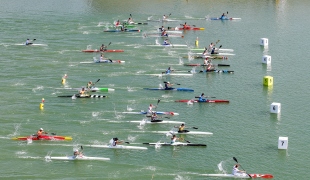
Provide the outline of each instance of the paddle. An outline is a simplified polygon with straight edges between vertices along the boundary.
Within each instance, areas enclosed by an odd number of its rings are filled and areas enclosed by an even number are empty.
[[[98,82],[101,80],[99,78],[93,85],[93,86]]]
[[[215,45],[219,44],[217,43],[220,42],[220,40],[217,40],[215,44]]]
[[[242,169],[245,171],[243,167],[237,162],[239,161],[234,157],[233,156],[233,160],[239,164]],[[252,178],[250,174],[246,174],[251,178]]]
[[[81,150],[80,155],[84,154],[83,153],[83,146],[81,144]]]
[[[197,127],[187,127],[189,128],[198,129]],[[173,127],[177,128],[179,127],[175,126]]]
[[[216,98],[216,97],[204,96],[207,98]],[[199,96],[195,96],[195,98],[201,98]]]
[[[183,140],[187,142],[188,143],[192,143],[190,141],[186,140],[183,138],[179,138],[179,140]]]
[[[176,83],[176,85],[180,85],[182,84]],[[164,81],[164,83],[169,83],[165,81]]]

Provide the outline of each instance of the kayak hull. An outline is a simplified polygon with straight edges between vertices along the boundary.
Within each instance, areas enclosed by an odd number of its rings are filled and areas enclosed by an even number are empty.
[[[152,121],[146,120],[148,121],[139,120],[141,121],[128,121],[126,122],[135,123],[139,123],[154,124],[182,124],[186,122],[175,121],[171,121],[159,120]]]
[[[101,148],[116,149],[126,149],[141,150],[146,150],[149,149],[145,147],[133,146],[118,145],[114,146],[108,145],[85,145],[83,146],[92,147]]]
[[[117,50],[106,50],[102,51],[95,49],[96,50],[88,49],[86,50],[82,50],[82,52],[89,53],[94,53],[109,52],[124,52],[124,50],[119,50],[121,49]]]
[[[229,100],[218,100],[220,99],[216,100],[209,100],[203,101],[193,100],[187,99],[183,99],[181,100],[177,100],[174,102],[181,102],[185,103],[189,102],[196,103],[229,103]]]
[[[149,74],[147,75],[158,76],[193,76],[193,74],[186,74],[182,73],[184,74],[180,73],[172,73],[168,74]]]
[[[79,63],[83,64],[87,64],[102,63],[117,63],[115,64],[125,63],[125,61],[119,60],[98,60],[96,61],[82,62]]]
[[[156,44],[152,45],[147,45],[145,46],[154,47],[187,47],[187,45],[183,44],[170,44],[166,45],[162,44]]]
[[[141,30],[137,29],[125,29],[124,31],[120,30],[104,30],[104,32],[141,32]]]
[[[213,135],[213,133],[211,132],[193,131],[186,132],[170,131],[149,131],[152,133],[166,134],[168,133],[173,135],[174,134],[184,134],[199,135]]]
[[[198,146],[205,147],[208,145],[204,144],[200,144],[188,143],[176,142],[172,144],[168,142],[163,142],[165,143],[144,143],[142,144],[150,145],[154,145],[169,146]]]
[[[62,96],[57,96],[60,97],[69,97],[84,98],[105,98],[108,96],[102,95],[87,95],[83,96],[79,95],[64,95]]]
[[[234,73],[234,71],[224,70],[204,70],[202,71],[202,70],[198,72],[200,73]]]
[[[106,161],[110,160],[110,158],[96,157],[83,156],[85,155],[81,156],[61,156],[59,157],[47,156],[44,158],[51,160],[56,160],[71,161],[87,160],[93,160]]]
[[[226,18],[228,17],[224,18],[218,18],[214,17],[209,19],[214,20],[241,20],[241,18]]]
[[[237,175],[229,174],[198,174],[201,176],[216,177],[221,177],[236,178],[273,178],[273,175],[269,174],[249,174],[249,175],[244,173],[244,174]]]
[[[173,112],[166,112],[156,111],[156,114],[161,115],[171,115],[171,116],[175,115],[179,115],[179,113]],[[140,112],[121,112],[124,114],[134,114],[147,115],[148,113],[149,112],[142,111]]]
[[[72,137],[67,136],[63,136],[47,135],[43,135],[39,138],[36,136],[19,137],[17,137],[11,138],[14,140],[20,140],[24,141],[31,140],[49,140],[54,141],[61,140],[59,141],[68,140],[72,140]]]
[[[208,66],[205,64],[184,64],[184,66]],[[228,64],[213,64],[213,66],[231,66]]]
[[[188,91],[192,92],[195,90],[188,88],[167,88],[169,89],[161,88],[143,88],[146,90],[155,90],[170,91]]]
[[[111,88],[102,88],[94,87],[90,89],[90,92],[100,92],[98,91],[103,92],[108,92],[115,91],[115,89]],[[82,89],[80,88],[55,88],[58,89],[73,90],[77,90],[78,91]]]

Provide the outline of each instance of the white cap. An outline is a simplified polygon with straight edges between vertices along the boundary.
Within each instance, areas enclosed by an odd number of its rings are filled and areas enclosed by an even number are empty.
[[[74,151],[74,152],[78,152],[78,149],[77,149],[75,150]]]
[[[41,128],[39,129],[43,131],[43,128]]]
[[[170,84],[169,80],[167,83]]]

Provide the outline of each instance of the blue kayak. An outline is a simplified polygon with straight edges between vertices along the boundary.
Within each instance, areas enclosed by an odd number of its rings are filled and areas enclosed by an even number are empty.
[[[143,88],[146,90],[157,90],[172,91],[193,91],[191,92],[195,91],[193,89],[185,88]]]
[[[141,32],[141,30],[137,29],[124,29],[124,31],[116,29],[114,30],[104,30],[104,32]]]

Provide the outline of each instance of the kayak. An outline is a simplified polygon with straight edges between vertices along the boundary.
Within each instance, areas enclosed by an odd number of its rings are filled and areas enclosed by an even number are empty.
[[[213,133],[211,132],[193,131],[186,132],[170,131],[148,131],[146,132],[152,133],[167,134],[168,134],[168,133],[173,135],[176,134],[184,134],[199,135],[213,135]],[[133,131],[136,132],[142,132],[140,131]]]
[[[193,89],[185,88],[166,88],[168,89],[164,88],[144,88],[142,89],[149,90],[157,90],[172,91],[193,91],[191,92],[195,91]]]
[[[146,22],[132,22],[128,23],[124,23],[124,25],[148,25],[148,23]]]
[[[152,111],[157,113],[155,114],[162,115],[179,115],[179,113],[173,112],[164,112],[158,111],[154,111]],[[142,111],[140,112],[121,112],[124,114],[139,114],[144,115],[148,114],[148,112]]]
[[[187,28],[179,27],[174,28],[172,27],[168,27],[168,30],[205,30],[205,28],[193,27],[185,27]]]
[[[229,100],[218,100],[220,99],[216,100],[209,100],[209,99],[205,101],[193,100],[187,99],[183,99],[181,100],[177,100],[174,102],[181,102],[188,103],[186,102],[199,103],[229,103]]]
[[[28,46],[47,46],[49,45],[45,44],[31,43],[26,45],[25,43],[19,43],[21,44],[16,44],[14,45]]]
[[[140,150],[144,150],[148,149],[146,147],[132,146],[118,145],[114,146],[108,145],[85,145],[83,146],[91,147],[102,148],[117,149],[133,149]]]
[[[116,50],[105,50],[101,51],[97,49],[92,50],[94,49],[88,49],[86,50],[82,50],[82,52],[91,53],[106,52],[123,52],[125,51],[120,49]]]
[[[184,35],[182,34],[168,34],[163,36],[159,33],[155,33],[151,34],[145,34],[142,36],[147,37],[161,37],[165,38],[170,37],[179,37],[184,38]]]
[[[149,120],[145,121],[142,120],[138,121],[128,121],[126,122],[135,123],[139,123],[154,124],[183,124],[186,122],[175,121],[171,121],[159,120],[151,121]]]
[[[104,32],[140,32],[143,30],[133,29],[124,29],[124,31],[115,29],[116,30],[104,30]]]
[[[35,135],[31,135],[33,136],[19,137],[15,137],[11,139],[16,140],[21,140],[25,141],[30,139],[33,140],[57,140],[55,141],[60,140],[72,140],[72,137],[67,136],[63,136],[49,135],[41,135],[41,137],[39,138]]]
[[[187,47],[187,45],[183,44],[155,44],[153,45],[147,45],[145,46],[156,47]]]
[[[216,177],[221,177],[236,178],[273,178],[273,175],[271,174],[248,174],[250,175],[246,174],[237,175],[229,174],[198,174],[201,176]]]
[[[132,28],[137,27],[133,24],[127,24],[123,26],[126,28]],[[117,27],[121,27],[124,25],[120,24],[119,25],[115,26],[117,25],[108,26],[108,27],[113,28]]]
[[[96,157],[92,157],[83,155],[81,156],[65,156],[57,157],[49,156],[45,156],[46,159],[53,160],[62,160],[66,161],[75,160],[96,160],[105,161],[110,160],[110,158]]]
[[[226,59],[227,61],[228,57],[224,56],[209,56],[199,55],[195,55],[193,56],[189,56],[192,58],[196,59],[200,58],[204,58],[205,60],[205,58],[212,59]],[[188,58],[188,56],[184,56],[184,58]]]
[[[229,17],[222,18],[218,18],[214,17],[209,19],[214,20],[241,20],[241,18],[227,18]]]
[[[234,71],[224,70],[203,70],[199,71],[199,73],[234,73]]]
[[[101,63],[125,63],[125,61],[119,60],[114,60],[106,59],[104,60],[100,60],[85,62],[79,62],[82,64],[86,64]]]
[[[93,92],[98,92],[99,91],[104,92],[108,92],[115,91],[115,89],[111,88],[103,88],[93,87],[88,91]],[[81,90],[81,88],[55,88],[58,89],[73,90]]]
[[[150,145],[154,145],[169,146],[202,146],[206,147],[208,145],[204,144],[200,144],[188,143],[176,142],[172,144],[169,142],[165,142],[163,143],[144,143],[142,144]]]
[[[234,50],[232,49],[225,49],[219,48],[221,49],[216,48],[215,51],[224,52],[234,52]],[[189,50],[193,51],[205,51],[205,49],[199,49],[196,48],[192,49]]]
[[[186,63],[188,64],[184,64],[184,66],[208,66],[205,64],[190,64]],[[225,64],[212,64],[212,66],[229,66],[231,65]]]
[[[184,74],[180,73],[171,73],[167,74],[146,74],[146,75],[161,76],[193,76],[193,74],[186,74],[182,73]]]
[[[105,98],[108,96],[102,95],[86,95],[82,96],[78,94],[74,94],[76,95],[67,95],[57,96],[60,97],[69,97],[84,98]]]

